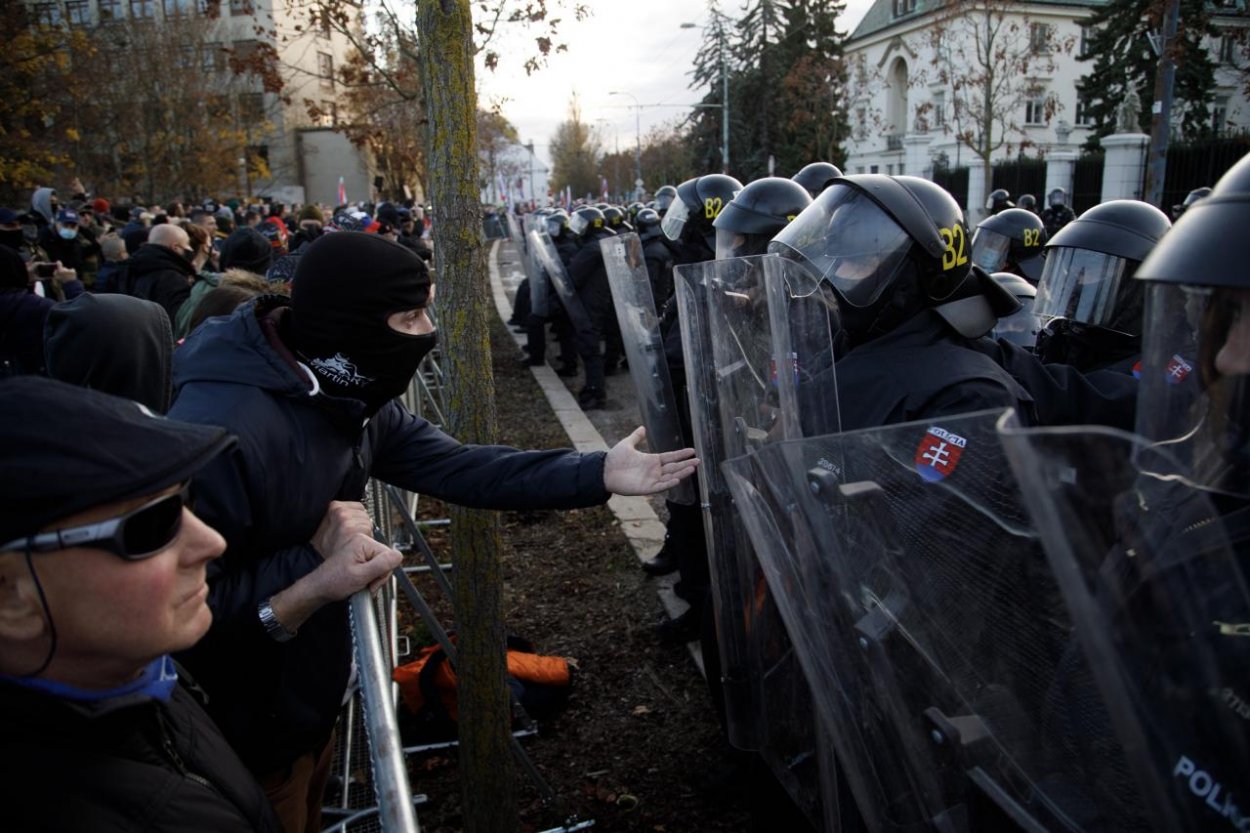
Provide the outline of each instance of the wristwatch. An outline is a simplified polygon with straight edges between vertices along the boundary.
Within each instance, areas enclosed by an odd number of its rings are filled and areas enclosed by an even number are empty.
[[[258,605],[258,613],[259,619],[267,634],[275,641],[281,643],[286,642],[296,636],[298,629],[290,630],[283,625],[273,611],[270,598],[266,598]]]

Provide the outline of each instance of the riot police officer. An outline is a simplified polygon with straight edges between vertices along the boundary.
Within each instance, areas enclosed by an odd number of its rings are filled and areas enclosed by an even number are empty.
[[[1073,366],[1084,372],[1107,368],[1131,373],[1139,353],[1142,321],[1143,285],[1132,280],[1137,267],[1171,227],[1168,217],[1152,205],[1134,200],[1114,200],[1095,206],[1061,229],[1047,244],[1047,256],[1038,289],[1036,312],[1043,318],[1044,328],[1039,335],[1037,353],[1044,362],[1058,362]]]
[[[810,163],[798,171],[791,179],[804,188],[812,199],[816,198],[832,180],[842,176],[841,170],[831,163],[818,161]]]
[[[978,225],[972,240],[971,256],[974,263],[990,273],[1002,271],[1016,274],[1035,284],[1040,280],[1044,261],[1044,247],[1048,238],[1041,220],[1037,215],[1020,208],[1010,208],[989,217]]]
[[[991,334],[992,338],[1005,340],[1024,350],[1032,351],[1035,347],[1038,332],[1041,328],[1040,321],[1034,309],[1034,304],[1037,292],[1036,287],[1015,273],[1007,272],[994,272],[992,278],[1011,293],[1021,305],[1017,312],[1002,317],[997,321]]]
[[[768,249],[800,262],[815,278],[827,284],[835,303],[840,342],[835,345],[837,394],[843,430],[868,428],[934,416],[1013,406],[1028,419],[1032,398],[1016,380],[970,342],[989,332],[998,316],[1017,310],[1019,304],[971,261],[967,230],[960,207],[951,195],[931,181],[909,176],[849,175],[836,180],[800,215],[774,238]]]
[[[768,177],[753,181],[740,191],[719,214],[713,223],[716,233],[716,259],[720,260],[766,253],[769,242],[776,234],[811,204],[812,200],[807,190],[796,181],[775,177]]]
[[[628,221],[626,213],[624,210],[616,206],[608,206],[603,212],[607,227],[617,234],[627,233],[634,230]]]
[[[578,395],[578,401],[586,410],[606,407],[605,360],[600,343],[614,326],[615,314],[609,285],[598,241],[615,234],[607,227],[603,212],[597,208],[586,206],[576,210],[570,218],[569,231],[580,239],[580,247],[569,264],[569,276],[590,319],[591,331],[576,333],[577,351],[583,362],[585,371],[585,382]]]
[[[1026,193],[1021,195],[1017,201],[1017,207],[1031,212],[1037,215],[1037,202],[1035,197],[1031,194]]]
[[[992,191],[986,201],[985,208],[991,215],[995,215],[1004,210],[1015,207],[1011,201],[1009,192],[1005,189],[1000,188]]]
[[[654,208],[662,219],[667,212],[672,203],[677,197],[677,191],[674,186],[666,184],[657,189],[653,196]]]
[[[713,222],[744,186],[736,179],[722,174],[710,174],[685,181],[676,189],[676,198],[662,217],[662,229],[665,235],[680,248],[678,263],[695,263],[713,259],[715,255],[715,233]]]
[[[1182,203],[1173,206],[1172,213],[1172,219],[1174,223],[1177,220],[1193,205],[1199,200],[1211,195],[1212,189],[1204,186],[1190,191]]]
[[[653,209],[641,208],[635,218],[650,281],[657,314],[661,313],[673,292],[673,280],[674,252],[668,240],[662,233],[660,215]]]
[[[1052,237],[1062,228],[1075,219],[1075,213],[1067,204],[1067,190],[1061,187],[1056,187],[1049,192],[1047,200],[1049,206],[1040,214],[1048,236]]]

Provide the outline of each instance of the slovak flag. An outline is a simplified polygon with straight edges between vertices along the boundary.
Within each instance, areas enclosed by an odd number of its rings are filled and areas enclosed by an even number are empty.
[[[967,443],[966,439],[934,425],[929,428],[915,452],[914,463],[916,470],[925,481],[936,482],[943,480],[954,472]]]
[[[1193,370],[1193,365],[1178,354],[1174,354],[1167,366],[1166,373],[1166,379],[1169,384],[1174,385],[1179,384],[1184,381]]]
[[[347,200],[345,184],[345,180],[343,176],[340,176],[338,181],[337,194],[337,204],[341,206],[346,204]]]

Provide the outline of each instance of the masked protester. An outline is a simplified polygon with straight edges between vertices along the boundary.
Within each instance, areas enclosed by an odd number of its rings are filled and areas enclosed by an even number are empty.
[[[318,812],[332,752],[332,733],[351,674],[351,639],[346,600],[352,593],[381,582],[400,562],[399,554],[371,540],[371,523],[359,501],[370,475],[412,491],[475,507],[503,509],[571,508],[601,504],[613,490],[633,492],[669,487],[693,468],[687,455],[644,455],[634,449],[639,433],[606,455],[462,445],[407,410],[398,399],[439,337],[426,311],[434,293],[429,271],[416,253],[376,235],[338,231],[311,242],[298,262],[291,297],[265,296],[194,330],[175,354],[173,419],[225,426],[239,437],[238,452],[211,465],[194,481],[204,516],[217,525],[227,542],[227,553],[209,572],[209,603],[214,613],[212,631],[182,658],[210,697],[210,713],[273,800],[287,830],[320,830]]]

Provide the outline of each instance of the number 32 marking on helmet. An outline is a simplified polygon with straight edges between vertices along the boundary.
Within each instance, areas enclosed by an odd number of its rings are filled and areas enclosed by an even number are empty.
[[[1023,244],[1027,247],[1035,247],[1040,245],[1040,229],[1027,229],[1023,229]]]
[[[718,197],[705,198],[705,218],[714,220],[718,217],[723,205],[722,199]]]
[[[939,231],[945,245],[942,267],[943,271],[947,271],[956,267],[967,264],[969,260],[966,243],[966,234],[963,226],[956,226],[952,228],[940,228]]]

